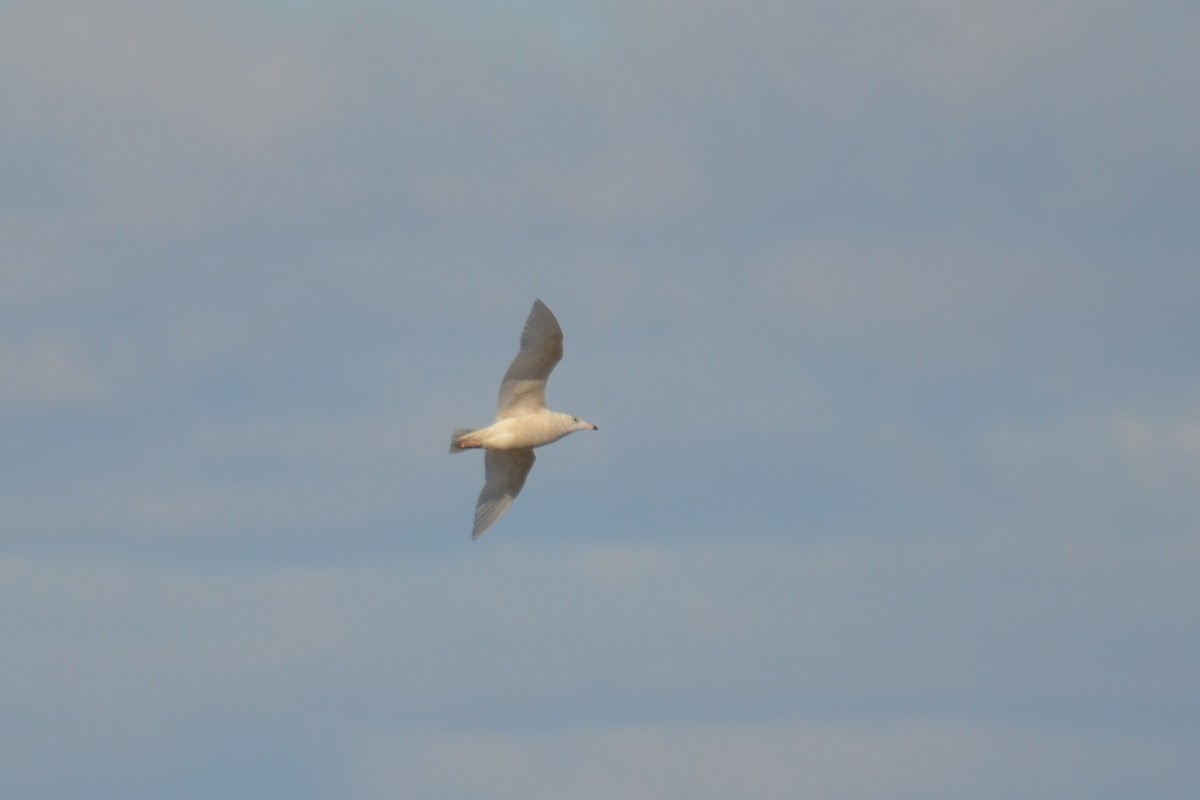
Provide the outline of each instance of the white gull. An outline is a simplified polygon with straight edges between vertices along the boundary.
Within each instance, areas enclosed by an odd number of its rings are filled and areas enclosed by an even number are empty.
[[[499,392],[499,408],[495,423],[479,429],[458,429],[453,432],[450,453],[482,447],[485,451],[485,484],[477,501],[472,538],[476,540],[505,514],[522,488],[535,460],[533,448],[548,444],[578,430],[598,430],[597,426],[568,414],[551,411],[545,406],[545,385],[551,372],[563,356],[563,333],[554,315],[541,300],[536,300],[522,331],[519,352],[504,375]]]

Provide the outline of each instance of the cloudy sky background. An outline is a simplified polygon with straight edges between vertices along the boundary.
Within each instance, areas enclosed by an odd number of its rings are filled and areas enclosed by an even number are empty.
[[[0,795],[27,798],[952,798],[1191,798],[1200,780],[1200,136],[1200,9],[1176,2],[554,2],[190,2],[186,0],[7,0],[0,11]],[[568,349],[550,387],[550,404],[600,424],[543,452],[519,502],[483,540],[468,537],[482,460],[445,453],[449,429],[491,420],[497,386],[535,296],[556,310]]]

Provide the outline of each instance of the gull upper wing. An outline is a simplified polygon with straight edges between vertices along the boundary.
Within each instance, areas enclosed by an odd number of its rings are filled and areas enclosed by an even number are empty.
[[[476,540],[501,518],[506,513],[521,490],[535,461],[535,455],[532,449],[523,449],[502,451],[489,449],[485,453],[485,483],[477,502],[472,538]]]
[[[554,315],[542,301],[536,300],[522,331],[520,350],[505,374],[500,387],[498,418],[517,416],[545,408],[545,384],[550,374],[563,355],[563,333]]]

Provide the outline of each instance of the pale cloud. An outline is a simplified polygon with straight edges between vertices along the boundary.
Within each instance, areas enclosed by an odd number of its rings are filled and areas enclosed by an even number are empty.
[[[1112,434],[1115,440],[1128,455],[1133,456],[1154,453],[1161,455],[1177,453],[1186,457],[1200,457],[1200,417],[1186,414],[1163,418],[1149,418],[1145,416],[1125,414],[1114,414],[1111,423]]]
[[[206,12],[189,3],[119,0],[85,3],[67,1],[5,4],[0,35],[0,60],[6,77],[0,83],[0,104],[10,122],[10,142],[22,159],[39,158],[55,165],[36,177],[42,181],[51,176],[54,201],[24,212],[23,224],[53,240],[62,229],[94,235],[128,234],[158,236],[188,235],[228,217],[229,207],[266,202],[275,192],[264,192],[258,184],[281,182],[285,157],[280,151],[328,107],[327,90],[304,40]],[[46,186],[29,183],[8,187],[16,192],[47,191]]]
[[[69,133],[57,149],[73,176],[65,179],[86,209],[61,221],[153,230],[195,232],[237,210],[273,224],[314,213],[377,213],[381,203],[411,204],[435,218],[490,224],[571,223],[602,231],[717,214],[754,218],[791,195],[807,199],[797,214],[820,214],[844,192],[870,192],[889,205],[939,197],[940,184],[980,169],[980,130],[995,131],[997,161],[1023,157],[1035,174],[1049,158],[1061,165],[1031,197],[1026,172],[978,175],[1010,190],[982,192],[954,210],[967,218],[994,219],[1024,190],[1023,205],[1052,214],[1111,215],[1131,200],[1150,202],[1145,171],[1178,169],[1194,152],[1184,49],[1133,38],[1131,53],[1155,56],[1121,61],[1117,94],[1096,96],[1094,68],[1108,64],[1093,41],[1126,20],[1075,4],[997,9],[936,3],[900,10],[885,5],[841,10],[820,4],[616,4],[581,22],[531,7],[511,14],[485,4],[453,10],[422,6],[389,11],[352,3],[337,25],[328,10],[299,24],[273,25],[249,12],[218,11],[183,2],[17,3],[7,10],[5,103],[23,131]],[[1132,88],[1153,87],[1155,105],[1172,111],[1151,126],[1121,113]],[[563,46],[575,28],[597,31],[584,48]],[[502,21],[501,33],[481,34],[478,19]],[[1181,37],[1197,23],[1185,15],[1174,36]]]
[[[1195,448],[1197,425],[1194,414],[1186,409],[1137,410],[1112,408],[1090,410],[1065,418],[998,428],[982,437],[981,447],[995,467],[997,479],[1020,500],[1022,505],[1064,525],[1083,525],[1099,536],[1136,536],[1139,530],[1182,530],[1200,511],[1194,488],[1200,480],[1200,457]],[[1139,524],[1132,529],[1117,509],[1138,509]]]
[[[1114,452],[1110,457],[1113,463],[1120,464],[1131,485],[1146,501],[1163,509],[1200,514],[1200,501],[1195,500],[1195,488],[1200,485],[1200,415],[1190,409],[1186,411],[1165,411],[1153,416],[1143,413],[1116,412],[1110,416],[1105,432]]]
[[[325,89],[300,41],[244,24],[183,1],[110,0],[88,3],[56,0],[46,2],[6,4],[3,44],[8,106],[26,126],[87,121],[87,127],[73,132],[85,142],[92,137],[125,136],[134,147],[182,136],[198,147],[215,146],[236,151],[258,152],[292,127],[326,108]]]
[[[237,739],[256,762],[276,751],[314,748],[309,769],[341,796],[371,798],[398,788],[469,792],[486,781],[499,796],[726,796],[738,786],[760,796],[792,796],[798,784],[852,797],[978,794],[1060,796],[1064,786],[1088,794],[1099,768],[1111,763],[1113,780],[1180,780],[1189,774],[1188,741],[1099,733],[1091,719],[1176,712],[1191,660],[1175,657],[1173,633],[1194,626],[1188,598],[1199,552],[1147,537],[1114,547],[1041,529],[1015,538],[963,533],[915,545],[846,533],[821,540],[561,547],[511,540],[468,559],[446,550],[335,564],[201,567],[195,564],[11,557],[0,560],[0,600],[15,610],[2,627],[12,649],[0,698],[6,707],[46,721],[77,719],[66,739],[37,727],[33,741],[65,741],[97,763],[90,776],[146,776],[146,758],[194,771],[234,726],[253,733]],[[8,785],[37,785],[61,766],[50,748],[7,766]],[[1129,568],[1158,576],[1154,593],[1142,593]],[[878,710],[852,722],[829,715],[844,706]],[[906,711],[926,707],[947,710],[934,718]],[[1142,642],[1137,655],[1122,650],[1130,635]],[[1111,758],[1114,750],[1136,754],[1135,761]]]
[[[879,722],[841,723],[813,720],[779,721],[721,726],[628,726],[557,730],[533,735],[406,733],[369,738],[356,747],[353,797],[383,798],[414,789],[451,796],[511,798],[662,798],[795,798],[799,790],[804,795],[853,799],[915,797],[1105,796],[1112,781],[1127,786],[1135,773],[1169,763],[1169,769],[1181,769],[1196,741],[1181,741],[1154,751],[1135,741],[1103,732],[1073,733],[1032,730],[1015,725],[939,718],[904,718]]]
[[[532,214],[599,229],[611,229],[633,224],[653,224],[678,218],[696,210],[705,196],[704,179],[694,153],[689,150],[686,133],[666,131],[657,136],[633,135],[617,131],[607,133],[596,146],[575,153],[507,162],[472,173],[445,170],[417,177],[413,192],[423,208],[439,216],[456,217],[464,214],[496,222]]]
[[[20,415],[43,415],[91,410],[105,407],[112,401],[115,389],[110,376],[99,369],[92,352],[73,339],[53,334],[46,334],[27,341],[0,341],[0,413]]]
[[[1090,306],[1108,290],[1102,273],[1094,275],[1080,265],[1053,260],[1043,254],[1015,252],[998,253],[955,237],[914,238],[906,235],[871,237],[865,240],[836,235],[798,239],[767,255],[756,287],[764,303],[795,315],[798,332],[824,345],[887,351],[906,350],[911,357],[973,359],[1009,348],[1012,338],[1024,337],[1050,321],[1068,301]],[[1012,319],[1023,319],[1028,327],[1008,325]]]
[[[288,566],[285,550],[258,569],[108,560],[6,558],[5,598],[26,611],[8,631],[42,645],[16,648],[9,665],[23,678],[5,685],[13,703],[46,703],[59,689],[36,676],[49,648],[76,651],[54,674],[80,692],[155,709],[162,701],[134,696],[138,684],[186,679],[196,692],[218,691],[228,680],[252,697],[280,670],[298,681],[327,680],[326,690],[354,705],[374,696],[378,706],[420,724],[475,727],[533,701],[530,719],[556,725],[599,716],[634,720],[647,713],[690,714],[702,719],[740,718],[873,697],[885,686],[897,703],[934,702],[999,716],[1018,690],[1094,706],[1139,702],[1152,709],[1172,698],[1172,684],[1124,685],[1131,665],[1104,660],[1128,633],[1144,631],[1148,648],[1170,647],[1163,633],[1188,622],[1187,589],[1200,551],[1167,535],[1125,541],[1033,527],[1027,532],[965,530],[913,545],[850,531],[812,541],[561,547],[519,543],[464,562],[450,551],[411,548],[385,561]],[[926,662],[927,646],[957,639],[954,677]],[[1128,570],[1159,575],[1157,592],[1140,596]],[[971,633],[976,620],[990,620],[997,638],[982,642]],[[1111,642],[1093,628],[1099,614],[1119,633]],[[1148,679],[1186,665],[1179,661],[1142,672]],[[1031,652],[1028,645],[1062,639],[1052,652]],[[338,674],[320,678],[331,660],[341,665]],[[73,633],[68,621],[88,627],[85,637]],[[109,663],[126,665],[122,674],[99,668]],[[996,664],[995,648],[1012,649]]]

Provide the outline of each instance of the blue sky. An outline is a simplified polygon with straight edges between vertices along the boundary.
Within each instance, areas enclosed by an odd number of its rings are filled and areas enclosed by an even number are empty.
[[[0,434],[0,794],[28,798],[801,798],[1185,798],[1200,784],[1200,361],[1200,144],[1200,12],[1177,3],[774,2],[382,3],[15,0],[0,6]],[[469,537],[482,460],[445,453],[451,428],[486,423],[530,304],[542,297],[566,329],[566,356],[549,387],[550,404],[601,426],[545,450],[513,510],[478,543]]]

